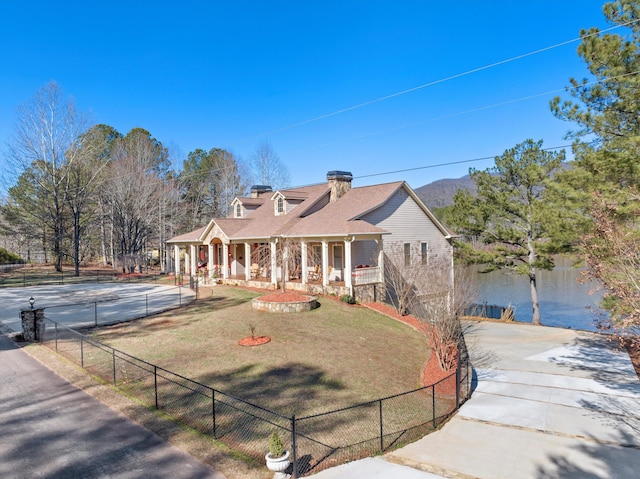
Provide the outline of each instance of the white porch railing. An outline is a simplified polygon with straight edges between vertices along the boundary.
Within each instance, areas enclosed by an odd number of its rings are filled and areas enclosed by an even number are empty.
[[[353,270],[352,275],[352,284],[356,286],[368,284],[378,283],[382,282],[382,277],[381,273],[380,268],[376,266],[377,267],[371,267],[357,268]]]

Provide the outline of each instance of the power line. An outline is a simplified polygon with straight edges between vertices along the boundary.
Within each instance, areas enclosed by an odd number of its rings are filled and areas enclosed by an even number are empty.
[[[367,178],[407,172],[428,169],[439,167],[468,163],[494,159],[500,155],[492,155],[494,156],[489,156],[457,161],[436,164],[397,170],[358,176],[355,176],[354,179]],[[541,151],[550,151],[564,149],[573,145],[569,144],[568,145],[564,145],[552,147],[542,148]]]
[[[503,60],[469,70],[436,80],[417,86],[344,108],[285,126],[266,132],[239,140],[239,142],[243,142],[280,132],[318,121],[384,101],[429,87],[433,86],[502,65],[538,54],[598,35],[639,22],[640,18],[586,35],[562,42]]]
[[[315,149],[343,143],[350,141],[364,139],[383,134],[417,126],[428,123],[487,110],[524,101],[526,101],[566,91],[566,87],[533,94],[518,98],[495,103],[452,113],[426,119],[393,127],[340,140],[328,142],[314,146]],[[586,87],[597,84],[620,79],[626,77],[640,74],[640,70],[636,71],[581,84],[580,87]],[[304,152],[308,148],[300,148],[290,153]]]

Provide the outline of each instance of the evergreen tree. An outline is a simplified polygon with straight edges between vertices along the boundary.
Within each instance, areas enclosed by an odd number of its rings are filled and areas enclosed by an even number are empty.
[[[538,269],[552,269],[554,265],[552,254],[568,248],[567,238],[558,233],[566,229],[561,225],[568,220],[565,203],[558,201],[560,195],[551,194],[549,186],[553,181],[553,174],[561,168],[565,157],[564,151],[554,152],[542,150],[542,141],[528,140],[506,151],[503,155],[495,158],[495,167],[482,171],[471,169],[470,175],[477,187],[476,195],[467,190],[461,190],[454,196],[454,205],[447,214],[448,223],[461,233],[475,239],[476,247],[471,247],[470,243],[458,244],[462,256],[466,261],[486,264],[485,272],[503,268],[511,270],[528,278],[530,287],[532,304],[532,324],[541,324],[536,273]]]
[[[590,276],[603,282],[605,289],[605,304],[613,313],[607,328],[619,326],[626,330],[640,326],[640,314],[633,300],[640,296],[640,284],[629,276],[625,280],[633,291],[626,290],[620,281],[619,256],[620,246],[627,243],[629,238],[637,238],[638,226],[637,219],[640,215],[640,159],[638,154],[640,143],[640,3],[636,0],[619,0],[604,5],[603,12],[609,24],[623,28],[603,35],[595,28],[580,31],[583,40],[578,49],[578,54],[584,61],[593,79],[579,81],[572,78],[567,90],[574,100],[554,99],[551,104],[552,112],[558,117],[575,123],[580,127],[567,135],[575,140],[574,147],[575,160],[572,169],[560,175],[565,185],[572,187],[575,195],[582,198],[585,210],[589,212],[593,222],[583,241]],[[637,264],[640,259],[640,248],[625,248],[626,255],[637,255],[628,259],[630,264]]]

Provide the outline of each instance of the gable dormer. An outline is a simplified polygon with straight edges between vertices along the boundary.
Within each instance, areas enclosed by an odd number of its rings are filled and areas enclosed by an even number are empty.
[[[234,218],[245,218],[249,216],[260,206],[265,202],[265,198],[256,198],[236,197],[231,204],[231,212],[230,216]]]
[[[286,198],[281,192],[277,191],[272,197],[274,204],[274,215],[277,216],[283,215],[287,213],[286,202]]]
[[[278,216],[287,214],[306,199],[308,198],[308,193],[294,190],[283,191],[277,191],[272,195],[271,199],[274,203],[274,215]]]

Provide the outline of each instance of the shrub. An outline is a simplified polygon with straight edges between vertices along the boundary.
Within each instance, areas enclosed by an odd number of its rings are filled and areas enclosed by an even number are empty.
[[[356,301],[354,297],[350,295],[342,295],[341,297],[340,295],[340,300],[348,304],[356,304]]]
[[[20,256],[10,252],[3,248],[0,248],[0,263],[17,263],[21,261],[21,260]]]
[[[282,442],[277,432],[274,431],[271,435],[269,439],[269,451],[272,457],[276,458],[280,457],[284,455],[284,447]]]

